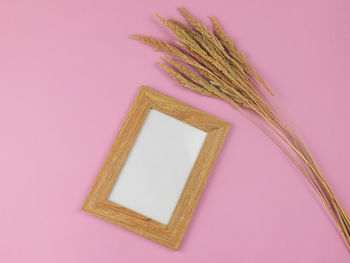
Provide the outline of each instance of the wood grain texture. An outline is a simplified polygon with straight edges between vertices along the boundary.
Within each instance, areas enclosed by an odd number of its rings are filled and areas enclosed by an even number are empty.
[[[215,161],[223,143],[230,126],[228,123],[151,89],[143,86],[141,87],[135,100],[103,164],[101,169],[98,174],[83,205],[82,209],[87,212],[131,231],[172,249],[177,250],[183,237]],[[150,109],[155,109],[177,119],[207,132],[207,136],[190,174],[183,191],[168,225],[164,225],[144,216],[112,202],[106,199],[111,191],[137,136]]]

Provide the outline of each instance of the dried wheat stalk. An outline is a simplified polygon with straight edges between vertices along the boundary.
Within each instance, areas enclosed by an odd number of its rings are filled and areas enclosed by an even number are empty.
[[[167,63],[159,63],[160,66],[182,85],[198,93],[208,96],[221,99],[230,103],[246,114],[253,121],[279,146],[296,165],[317,192],[334,220],[340,231],[348,248],[350,249],[350,219],[330,188],[315,162],[310,152],[292,124],[288,126],[274,106],[264,95],[263,89],[273,95],[265,83],[226,34],[216,19],[211,17],[215,30],[211,31],[203,24],[184,9],[178,9],[187,21],[189,26],[173,19],[165,19],[157,15],[161,22],[171,30],[179,39],[175,44],[146,36],[134,35],[133,37],[151,46],[158,51],[161,51],[172,57],[164,57]]]

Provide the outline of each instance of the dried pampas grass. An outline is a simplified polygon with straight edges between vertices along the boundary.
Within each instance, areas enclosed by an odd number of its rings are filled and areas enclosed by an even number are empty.
[[[310,152],[293,125],[287,125],[274,105],[265,95],[273,95],[261,77],[256,73],[254,69],[247,61],[245,57],[237,48],[231,39],[226,34],[216,19],[211,17],[215,32],[210,31],[207,27],[183,8],[178,8],[188,23],[187,25],[173,19],[165,19],[157,15],[160,21],[174,33],[180,40],[172,43],[147,36],[134,35],[133,38],[141,41],[158,51],[162,51],[169,56],[164,57],[165,62],[158,64],[182,85],[197,93],[227,101],[247,115],[253,121],[279,146],[296,165],[301,172],[315,189],[333,218],[341,233],[348,248],[350,249],[350,219],[330,188],[315,162]]]

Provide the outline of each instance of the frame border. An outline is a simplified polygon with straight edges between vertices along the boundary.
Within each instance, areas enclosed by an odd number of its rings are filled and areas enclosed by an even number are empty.
[[[149,88],[142,85],[113,144],[96,178],[84,203],[81,209],[87,212],[124,228],[172,249],[177,250],[183,237],[207,180],[211,170],[218,155],[228,131],[230,127],[230,124]],[[107,200],[109,194],[112,189],[148,113],[150,109],[155,109],[177,119],[207,132],[206,138],[198,155],[189,177],[168,225],[164,225],[142,215]]]

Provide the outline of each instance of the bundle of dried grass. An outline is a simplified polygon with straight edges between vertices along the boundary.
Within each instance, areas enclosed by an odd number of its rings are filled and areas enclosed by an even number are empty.
[[[350,219],[330,188],[315,162],[310,152],[293,125],[287,125],[274,105],[267,97],[266,91],[271,95],[273,95],[265,83],[248,62],[245,57],[237,48],[233,42],[226,34],[216,19],[211,17],[215,30],[211,31],[183,8],[178,9],[187,21],[189,26],[173,19],[165,19],[157,15],[161,22],[171,30],[180,40],[172,43],[146,36],[134,35],[133,37],[172,57],[163,57],[167,63],[159,63],[160,66],[182,85],[198,93],[227,101],[243,112],[261,128],[287,155],[291,159],[317,192],[333,218],[341,233],[348,248],[350,249]]]

